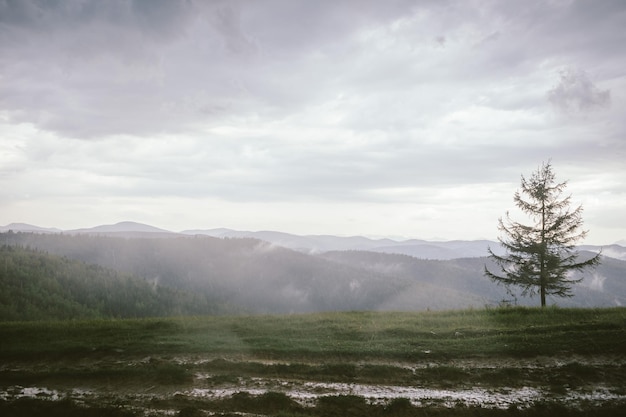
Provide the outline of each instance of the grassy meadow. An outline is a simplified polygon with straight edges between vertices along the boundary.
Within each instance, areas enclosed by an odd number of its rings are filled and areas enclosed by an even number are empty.
[[[216,316],[115,320],[11,322],[0,323],[0,386],[5,392],[0,398],[0,414],[31,415],[43,407],[47,415],[101,410],[112,415],[160,415],[174,412],[179,415],[233,415],[240,412],[261,415],[473,415],[481,408],[481,415],[503,415],[515,408],[518,415],[547,415],[559,410],[560,415],[610,415],[626,405],[626,309],[499,308],[495,309],[410,313],[362,312],[258,316]],[[540,389],[545,395],[518,408],[514,402],[507,407],[489,407],[485,412],[480,404],[448,403],[395,397],[382,402],[354,393],[359,388],[380,386],[443,390],[469,390],[479,388],[487,393],[529,388]],[[347,384],[353,391],[335,396],[327,386],[312,400],[298,402],[288,394],[303,384]],[[26,387],[41,387],[61,393],[56,396],[42,391],[36,399],[9,393]],[[611,394],[607,400],[583,400],[599,387]],[[584,399],[570,407],[558,400],[574,393]],[[77,401],[70,392],[78,388],[92,393]],[[206,398],[179,392],[208,393]],[[212,395],[217,391],[230,393],[219,398]]]
[[[144,355],[167,354],[171,355],[196,354],[273,359],[326,361],[366,359],[391,360],[418,360],[426,358],[444,359],[506,356],[624,354],[626,345],[626,309],[497,308],[499,309],[411,313],[361,312],[263,316],[222,316],[112,320],[12,322],[0,323],[0,357],[4,359],[20,359],[84,357],[106,354]]]

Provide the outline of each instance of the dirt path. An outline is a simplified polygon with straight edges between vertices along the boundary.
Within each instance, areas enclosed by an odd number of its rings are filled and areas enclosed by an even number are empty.
[[[569,407],[596,406],[607,403],[626,403],[626,387],[622,376],[602,378],[606,369],[614,369],[620,374],[626,367],[626,359],[622,357],[601,356],[587,357],[538,357],[525,359],[505,358],[490,359],[486,358],[408,363],[361,362],[354,364],[357,374],[350,377],[332,375],[328,378],[311,375],[311,371],[322,369],[326,364],[315,363],[297,364],[278,361],[219,359],[197,355],[166,358],[105,358],[72,362],[38,363],[6,363],[1,366],[0,400],[11,402],[25,398],[53,401],[69,399],[85,404],[123,404],[135,410],[150,410],[151,415],[172,415],[181,403],[203,401],[222,401],[240,393],[259,396],[269,392],[279,393],[305,407],[314,407],[320,398],[330,396],[356,396],[365,399],[368,404],[386,405],[395,399],[408,399],[414,407],[455,407],[460,405],[504,409],[511,407],[526,408],[542,402],[565,404]],[[358,369],[367,366],[384,366],[383,370],[390,372],[396,370],[404,376],[407,372],[415,377],[408,383],[365,383],[359,381]],[[501,370],[523,376],[529,382],[513,385],[484,382],[484,375]],[[460,372],[470,378],[456,381],[447,375],[444,387],[438,380],[433,383],[418,377],[425,372]],[[270,375],[280,369],[278,365],[290,366],[299,365],[305,367],[302,376]],[[555,381],[568,381],[577,378],[579,383],[558,385]],[[247,374],[240,372],[241,368],[258,370]],[[186,372],[180,381],[176,380],[179,371]],[[589,383],[583,380],[584,375],[589,375]],[[474,383],[474,376],[482,381]],[[269,375],[258,376],[259,371]]]

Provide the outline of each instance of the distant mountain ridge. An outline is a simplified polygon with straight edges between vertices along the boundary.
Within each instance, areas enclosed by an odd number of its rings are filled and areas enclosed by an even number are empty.
[[[130,232],[164,233],[174,233],[169,231],[145,224],[129,221],[125,221],[109,225],[102,225],[90,228],[82,229],[68,230],[67,233],[107,233]]]
[[[399,241],[388,239],[372,239],[361,236],[346,237],[327,235],[295,235],[282,232],[268,231],[240,231],[222,228],[202,230],[186,230],[179,232],[184,235],[201,235],[222,238],[252,238],[265,241],[275,245],[307,253],[313,254],[334,251],[344,251],[351,250],[406,255],[422,259],[447,260],[488,256],[488,248],[492,249],[495,254],[503,254],[504,251],[499,242],[488,240],[467,240],[433,241],[414,239]],[[579,249],[597,253],[602,250],[605,256],[626,260],[626,247],[614,244],[605,246],[589,245],[580,246]]]
[[[447,260],[421,259],[407,255],[355,250],[331,251],[316,254],[297,251],[253,238],[220,238],[198,235],[192,237],[180,234],[166,237],[134,238],[119,235],[50,233],[28,233],[4,233],[0,236],[1,248],[18,250],[29,248],[35,252],[25,256],[25,265],[33,265],[42,280],[34,280],[35,275],[21,267],[10,269],[17,263],[11,259],[0,263],[8,271],[9,287],[16,291],[28,290],[27,294],[42,294],[41,306],[47,306],[45,294],[51,294],[46,284],[57,288],[53,281],[66,275],[62,259],[69,259],[87,265],[96,265],[119,274],[143,280],[151,291],[161,288],[172,290],[185,299],[190,295],[198,297],[210,311],[218,314],[243,313],[301,313],[319,311],[362,310],[382,310],[403,311],[433,309],[454,309],[495,305],[506,302],[522,305],[537,305],[537,300],[508,292],[484,276],[484,267],[495,267],[489,258],[476,257]],[[605,257],[596,269],[585,272],[583,282],[575,286],[573,299],[550,300],[560,306],[603,307],[626,305],[626,261]],[[106,284],[98,294],[104,294],[106,300],[116,300],[128,293],[128,287],[113,287],[107,289]],[[79,290],[73,283],[60,283],[65,296]],[[142,296],[127,300],[141,310]],[[57,257],[58,261],[50,258],[42,264],[40,254]],[[584,260],[594,255],[584,250],[580,255]],[[85,274],[79,269],[75,276],[80,280]],[[107,277],[94,279],[98,282]],[[120,312],[127,308],[121,305]]]
[[[0,232],[17,231],[27,232],[48,233],[61,233],[62,231],[61,229],[53,228],[46,228],[24,223],[11,223],[5,226],[0,226]]]
[[[109,225],[102,225],[90,228],[68,230],[64,233],[71,234],[81,234],[100,235],[111,236],[134,237],[136,238],[141,237],[151,238],[158,237],[175,237],[180,234],[149,225],[130,221],[125,221]]]
[[[13,231],[18,232],[82,234],[136,238],[150,238],[195,236],[200,235],[221,238],[251,238],[261,240],[275,245],[305,253],[313,254],[334,251],[354,250],[406,255],[422,259],[445,260],[488,256],[488,247],[498,254],[503,254],[503,250],[498,242],[487,240],[471,240],[433,241],[414,239],[400,241],[387,238],[373,239],[361,236],[346,237],[327,235],[297,235],[274,231],[240,231],[224,228],[186,230],[175,232],[136,222],[125,221],[119,223],[72,230],[63,230],[56,228],[46,228],[23,223],[12,223],[6,226],[0,227],[0,232]],[[580,246],[581,250],[597,252],[602,249],[605,256],[626,260],[626,246],[617,244],[603,246],[587,245]]]

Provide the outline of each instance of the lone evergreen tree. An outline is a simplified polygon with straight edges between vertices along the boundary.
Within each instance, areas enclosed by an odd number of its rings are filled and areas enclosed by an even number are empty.
[[[542,307],[546,306],[546,295],[553,295],[561,297],[572,297],[571,285],[582,280],[569,277],[569,271],[581,271],[587,267],[594,266],[600,263],[600,253],[587,260],[580,260],[574,244],[586,236],[587,231],[581,231],[582,223],[582,205],[570,211],[570,196],[562,198],[562,194],[568,182],[556,183],[550,162],[542,164],[527,180],[522,174],[521,191],[515,191],[514,202],[518,208],[532,219],[532,225],[526,225],[513,221],[507,211],[506,220],[499,219],[499,229],[504,236],[499,237],[500,242],[506,251],[506,255],[498,256],[489,248],[490,257],[501,268],[501,274],[493,274],[485,265],[485,275],[508,288],[512,286],[521,287],[523,295],[534,295],[539,293]]]

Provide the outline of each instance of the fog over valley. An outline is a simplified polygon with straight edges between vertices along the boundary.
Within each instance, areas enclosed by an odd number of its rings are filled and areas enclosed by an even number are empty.
[[[0,416],[80,416],[141,417],[253,416],[310,417],[509,416],[614,417],[626,407],[626,0],[0,0]]]
[[[487,257],[487,246],[500,251],[497,241],[452,241],[448,242],[376,240],[363,237],[299,236],[276,232],[240,232],[223,229],[204,231],[195,230],[176,233],[144,224],[123,222],[86,229],[64,231],[22,224],[7,225],[1,229],[0,242],[5,247],[3,255],[10,259],[8,248],[26,248],[21,259],[27,264],[28,256],[45,256],[51,259],[35,261],[43,268],[42,283],[37,284],[32,276],[22,278],[49,289],[68,285],[83,289],[84,295],[58,293],[58,299],[71,299],[71,304],[88,305],[99,295],[87,293],[102,291],[111,299],[119,291],[128,293],[128,283],[134,281],[130,306],[110,308],[88,314],[130,316],[183,314],[278,313],[366,310],[411,311],[493,307],[504,304],[536,305],[536,300],[515,293],[511,294],[484,276],[484,267],[492,263]],[[603,247],[603,262],[598,268],[583,273],[584,279],[574,287],[574,298],[550,299],[552,305],[590,307],[626,305],[626,248],[617,244]],[[96,285],[92,289],[82,276],[73,276],[67,266],[49,275],[61,258],[105,268],[107,278],[93,278],[107,283],[106,290]],[[37,303],[6,283],[5,296]],[[602,248],[583,245],[580,257],[589,257]],[[169,302],[157,307],[162,296],[170,298]],[[31,313],[36,319],[38,307],[32,305]],[[72,314],[59,306],[58,314]],[[64,280],[65,284],[53,283],[49,280]],[[100,300],[101,306],[113,301]],[[34,276],[41,273],[36,267],[33,271]]]

